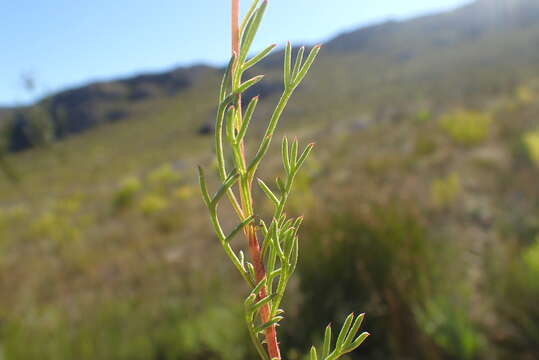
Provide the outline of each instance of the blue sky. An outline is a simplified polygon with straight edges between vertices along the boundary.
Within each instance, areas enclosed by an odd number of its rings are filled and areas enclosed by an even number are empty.
[[[48,93],[94,81],[128,76],[139,73],[163,71],[178,66],[202,62],[221,66],[229,55],[229,0],[157,0],[153,2],[146,0],[102,0],[84,1],[62,0],[8,0],[0,2],[2,29],[0,39],[0,105],[27,103]],[[324,41],[343,31],[354,29],[360,26],[389,19],[406,18],[417,15],[456,7],[469,1],[461,0],[270,0],[268,12],[254,49],[259,49],[270,43],[284,44],[288,39],[296,43],[312,43]],[[22,85],[25,77],[35,78],[35,88],[31,92]],[[242,8],[248,7],[250,0],[242,0]]]

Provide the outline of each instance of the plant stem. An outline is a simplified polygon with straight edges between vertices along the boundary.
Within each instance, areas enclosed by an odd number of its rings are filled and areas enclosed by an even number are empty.
[[[266,272],[262,260],[260,247],[256,232],[256,228],[253,226],[249,226],[247,230],[248,234],[247,235],[249,239],[249,246],[258,283],[266,277]],[[276,325],[272,325],[265,330],[265,335],[269,354],[271,359],[281,359],[279,344],[277,338]],[[266,323],[270,320],[271,310],[271,306],[267,304],[261,308],[260,314],[262,323]],[[259,299],[263,299],[268,295],[266,285],[260,290]]]
[[[240,37],[239,30],[240,32],[239,23],[240,1],[241,0],[232,0],[232,19],[231,23],[232,27],[232,50],[235,54],[239,55],[240,47],[240,43],[239,41]]]
[[[253,215],[252,188],[252,178],[249,177],[246,168],[246,155],[243,141],[242,139],[240,145],[242,165],[239,170],[243,170],[239,183],[243,214],[247,218]],[[249,225],[243,230],[248,241],[250,252],[255,270],[256,281],[259,282],[266,278],[266,272],[264,266],[255,225]],[[233,72],[239,71],[240,38],[239,12],[240,4],[240,0],[232,0],[232,51],[236,56],[237,62],[233,68]],[[281,355],[277,338],[276,325],[268,327],[265,331],[265,334],[268,352],[270,359],[281,359]],[[236,101],[235,107],[237,112],[235,124],[238,132],[242,124],[242,100],[240,94]],[[271,308],[270,304],[265,304],[260,311],[260,315],[262,323],[266,323],[270,320],[271,312]],[[260,300],[268,295],[267,287],[263,287],[258,295]],[[235,78],[233,73],[231,79]]]

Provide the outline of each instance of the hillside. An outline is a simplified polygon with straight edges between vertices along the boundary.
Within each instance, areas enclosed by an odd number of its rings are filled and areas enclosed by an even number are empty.
[[[298,138],[302,143],[317,142],[315,152],[298,184],[290,212],[307,213],[298,279],[287,304],[290,320],[284,325],[283,342],[293,349],[288,359],[300,360],[306,342],[317,341],[325,323],[351,309],[368,312],[366,326],[374,335],[357,359],[535,359],[539,341],[536,281],[539,269],[539,191],[539,3],[534,0],[481,0],[452,11],[404,21],[387,22],[345,33],[324,44],[319,60],[284,115],[279,133]],[[199,66],[95,84],[51,95],[29,108],[7,110],[2,120],[8,153],[0,158],[0,169],[9,169],[10,176],[0,176],[0,356],[11,359],[232,360],[252,358],[246,344],[237,297],[246,289],[227,285],[234,274],[213,237],[198,192],[195,165],[213,169],[211,126],[221,69]],[[265,80],[252,92],[262,98],[248,137],[259,137],[280,93],[282,52],[277,52],[251,73],[267,73]],[[280,173],[277,155],[261,171],[270,180]],[[232,308],[232,312],[222,311],[223,303]]]
[[[431,15],[405,22],[394,21],[368,27],[344,34],[324,44],[323,64],[318,65],[319,73],[311,78],[311,84],[322,84],[329,90],[361,95],[357,100],[370,107],[385,101],[387,91],[408,91],[409,86],[415,86],[414,94],[417,98],[430,97],[429,101],[444,103],[451,101],[475,101],[474,97],[483,97],[513,87],[535,70],[539,55],[534,46],[539,40],[539,5],[532,0],[482,0],[448,13]],[[15,123],[10,142],[10,150],[24,150],[40,140],[32,140],[32,127],[46,127],[58,139],[85,131],[97,125],[126,120],[144,112],[147,107],[158,99],[177,97],[190,90],[194,83],[206,81],[216,75],[217,70],[203,65],[190,68],[181,68],[159,74],[142,75],[131,78],[90,85],[62,92],[43,99],[32,109],[13,110],[2,116]],[[269,83],[261,84],[254,92],[267,96],[280,91],[279,79],[273,79]],[[280,69],[282,53],[278,52],[266,62],[263,71]],[[367,95],[362,90],[375,87],[379,90]],[[43,122],[53,125],[34,125]]]

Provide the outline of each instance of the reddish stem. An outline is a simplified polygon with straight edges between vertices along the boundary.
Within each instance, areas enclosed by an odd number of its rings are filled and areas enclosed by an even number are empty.
[[[240,4],[240,0],[232,0],[232,49],[233,53],[238,54],[239,54],[240,47],[239,40],[240,36],[239,31],[239,20]]]
[[[262,281],[266,276],[264,265],[262,261],[260,247],[256,232],[256,228],[253,226],[249,226],[248,229],[249,247],[250,249],[256,276],[258,282]],[[265,334],[268,352],[271,359],[281,359],[279,344],[277,338],[276,325],[272,325],[265,330]],[[269,304],[265,304],[261,309],[260,314],[262,323],[267,323],[270,319],[271,308]],[[265,298],[268,294],[266,285],[260,290],[259,299]]]
[[[257,283],[266,278],[266,274],[261,253],[260,244],[258,240],[255,226],[250,225],[245,230],[245,234],[248,240],[250,252],[253,262]],[[240,0],[232,0],[232,50],[233,54],[239,55],[240,49],[240,29],[239,22]],[[281,356],[277,337],[276,326],[274,325],[269,327],[265,330],[265,334],[268,352],[270,359],[276,359],[281,360]],[[260,315],[262,323],[266,323],[270,320],[271,312],[271,308],[270,304],[265,304],[260,311]],[[260,300],[266,298],[268,290],[267,287],[263,287],[258,294]],[[239,114],[239,123],[237,126],[241,125],[241,95],[237,101],[237,107]],[[242,196],[243,213],[247,214],[247,206],[246,202],[253,200],[246,199]],[[241,144],[242,155],[245,162],[245,152],[243,142]],[[234,70],[239,65],[235,63]]]

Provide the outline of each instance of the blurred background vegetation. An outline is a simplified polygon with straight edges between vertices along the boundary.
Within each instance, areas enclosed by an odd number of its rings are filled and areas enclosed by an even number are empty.
[[[325,44],[319,61],[283,118],[282,133],[318,144],[298,183],[290,211],[305,216],[298,273],[286,302],[287,318],[280,332],[287,360],[304,359],[308,344],[320,342],[324,326],[332,319],[342,319],[350,311],[367,312],[365,328],[374,335],[349,359],[539,359],[539,3],[534,0],[481,0],[453,11],[400,22],[388,22],[344,34]],[[0,359],[222,360],[253,359],[243,322],[241,299],[246,292],[210,230],[196,182],[195,165],[213,166],[211,150],[216,91],[222,69],[198,65],[165,73],[99,83],[54,94],[30,106],[0,110],[0,202]],[[277,53],[256,70],[269,75],[252,93],[264,99],[250,136],[259,137],[281,87],[279,77],[282,53]],[[270,179],[279,174],[278,148],[262,172]]]

